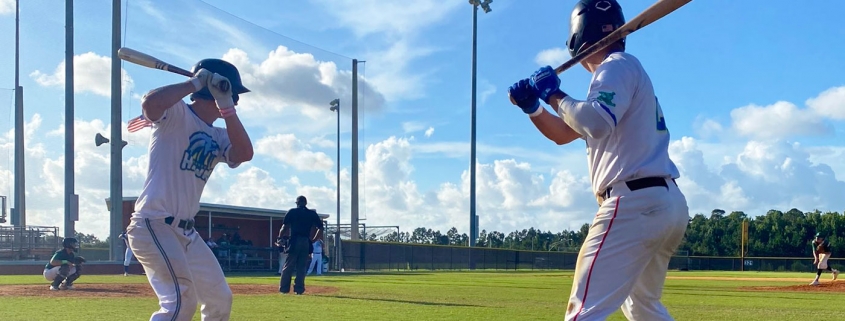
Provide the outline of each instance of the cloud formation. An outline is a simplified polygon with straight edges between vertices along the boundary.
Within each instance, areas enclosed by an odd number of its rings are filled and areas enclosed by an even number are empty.
[[[111,91],[111,58],[106,56],[101,56],[91,52],[75,55],[73,61],[74,73],[73,71],[74,93],[81,93],[89,92],[104,97],[110,97]],[[37,70],[29,75],[41,86],[50,87],[64,88],[65,84],[65,61],[61,61],[52,74],[47,74]],[[122,70],[122,93],[126,93],[134,87],[134,82],[125,70]]]

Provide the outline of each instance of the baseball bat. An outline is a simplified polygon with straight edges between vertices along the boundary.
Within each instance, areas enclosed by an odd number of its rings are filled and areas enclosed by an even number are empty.
[[[659,0],[619,28],[608,35],[604,38],[587,48],[561,65],[554,69],[558,75],[579,63],[586,58],[638,30],[662,18],[693,0]],[[514,100],[509,94],[509,98],[512,104],[517,105]]]
[[[126,47],[123,47],[118,50],[118,55],[120,59],[134,63],[142,66],[171,72],[189,77],[194,77],[191,72],[162,61],[154,57]]]

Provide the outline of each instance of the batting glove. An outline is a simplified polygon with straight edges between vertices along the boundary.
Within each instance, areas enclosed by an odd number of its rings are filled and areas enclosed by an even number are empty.
[[[517,104],[517,106],[521,108],[523,112],[533,117],[539,114],[542,110],[540,107],[539,99],[536,91],[530,84],[530,79],[523,79],[508,88],[508,92],[510,96]]]
[[[559,89],[560,84],[560,80],[555,71],[549,65],[541,68],[533,74],[530,79],[530,85],[538,94],[539,98],[543,100],[547,104],[549,104],[549,98],[556,94],[566,95]]]
[[[231,88],[231,84],[227,77],[214,73],[213,76],[209,79],[208,88],[215,100],[222,117],[225,118],[235,114],[235,105]]]
[[[212,77],[213,73],[206,69],[202,68],[203,69],[198,70],[194,76],[191,81],[195,88],[194,92],[197,92],[203,89],[208,83]]]

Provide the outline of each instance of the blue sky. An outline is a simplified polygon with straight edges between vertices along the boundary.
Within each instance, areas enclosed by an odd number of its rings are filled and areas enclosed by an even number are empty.
[[[187,69],[200,58],[224,58],[237,64],[253,92],[242,96],[239,110],[258,152],[252,163],[234,170],[217,167],[202,201],[273,208],[290,208],[296,195],[305,194],[320,212],[335,215],[336,115],[328,110],[328,101],[341,97],[341,220],[349,222],[351,57],[361,60],[360,169],[361,216],[368,225],[399,225],[405,231],[422,225],[444,231],[453,226],[467,233],[472,23],[472,7],[464,1],[311,0],[280,3],[276,1],[123,0],[126,12],[123,44]],[[845,3],[829,0],[796,9],[790,1],[697,1],[629,36],[627,49],[641,60],[654,83],[673,138],[670,153],[683,172],[680,182],[694,214],[719,208],[763,215],[767,209],[843,211],[845,204],[840,192],[845,189],[845,149],[841,143],[845,128],[845,62],[841,58],[845,28],[836,23]],[[507,87],[545,64],[556,66],[570,58],[565,50],[569,13],[575,1],[494,1],[491,13],[478,12],[478,207],[481,229],[506,231],[535,227],[551,230],[577,228],[591,219],[597,206],[590,195],[584,146],[579,142],[559,147],[541,136],[523,113],[507,101]],[[21,5],[21,79],[26,98],[28,223],[62,226],[64,89],[64,1],[26,0]],[[76,193],[82,198],[78,231],[106,236],[108,227],[104,198],[108,197],[108,149],[92,144],[95,132],[109,136],[109,67],[111,0],[76,1],[75,10]],[[124,149],[124,194],[136,196],[144,180],[149,130],[128,134],[124,123],[139,113],[139,96],[155,87],[186,80],[180,76],[124,63],[123,128],[129,145]],[[14,0],[0,0],[0,35],[0,66],[0,196],[12,194],[12,95],[14,63]],[[579,66],[560,74],[563,90],[580,99],[586,94],[590,75]],[[654,1],[620,1],[630,20]]]

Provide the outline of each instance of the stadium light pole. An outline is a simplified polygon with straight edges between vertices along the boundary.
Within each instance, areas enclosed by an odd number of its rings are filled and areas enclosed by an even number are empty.
[[[340,133],[340,99],[335,99],[330,102],[330,110],[337,113],[337,166],[336,199],[336,218],[337,226],[335,236],[335,254],[336,270],[340,272],[341,266],[340,239],[340,204],[341,200],[340,189]]]
[[[471,100],[471,139],[470,172],[470,234],[469,247],[474,247],[476,243],[478,226],[477,227],[478,219],[476,213],[476,118],[476,99],[477,49],[477,14],[479,5],[483,9],[486,14],[492,11],[489,5],[493,0],[486,0],[482,1],[476,0],[468,0],[473,7],[472,65]],[[470,254],[470,269],[474,269],[474,265]]]

